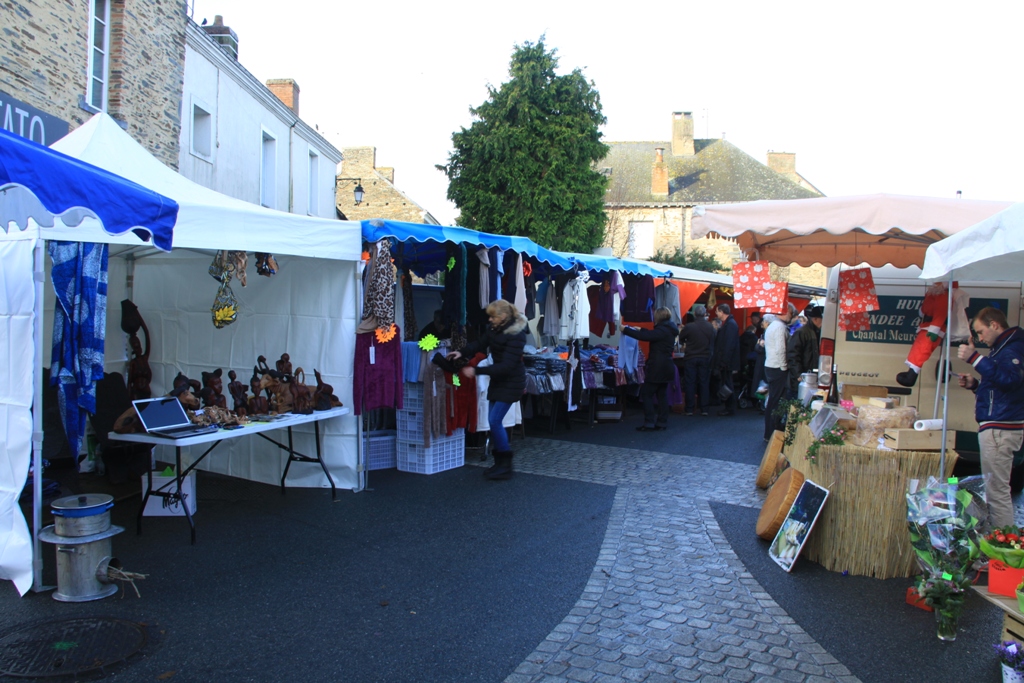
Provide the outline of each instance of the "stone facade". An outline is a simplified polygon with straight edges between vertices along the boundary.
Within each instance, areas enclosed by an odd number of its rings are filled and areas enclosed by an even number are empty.
[[[172,168],[177,168],[181,94],[184,62],[186,13],[183,0],[110,0],[110,17],[107,113],[127,126],[128,132],[154,155]],[[15,98],[69,123],[72,130],[88,120],[94,111],[85,102],[88,89],[90,0],[10,0],[0,7],[0,23],[3,39],[0,43],[0,89]]]
[[[376,147],[347,147],[342,149],[343,159],[336,186],[336,204],[339,211],[349,220],[361,220],[377,218],[417,223],[438,224],[437,220],[426,210],[395,187],[394,180],[395,176],[394,169],[389,167],[375,167]],[[354,196],[354,190],[357,184],[363,186],[364,194],[362,201],[357,205]]]

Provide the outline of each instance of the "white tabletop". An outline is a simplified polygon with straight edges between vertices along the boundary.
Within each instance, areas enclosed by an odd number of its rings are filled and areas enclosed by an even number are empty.
[[[110,440],[174,446],[186,446],[230,439],[267,431],[275,430],[345,415],[350,412],[348,408],[339,407],[324,411],[315,411],[311,414],[285,414],[275,420],[266,422],[249,422],[237,428],[227,429],[219,429],[218,431],[179,439],[174,439],[146,433],[122,434],[111,432],[107,435]]]

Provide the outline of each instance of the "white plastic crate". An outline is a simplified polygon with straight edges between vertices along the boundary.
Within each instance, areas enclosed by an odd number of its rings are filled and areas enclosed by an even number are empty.
[[[403,385],[403,409],[422,413],[424,405],[423,401],[424,389],[424,383],[420,382],[412,383],[408,382]]]
[[[364,453],[365,469],[369,471],[393,468],[397,467],[396,446],[397,435],[395,430],[382,430],[364,433]]]
[[[396,411],[396,416],[397,436],[399,441],[403,441],[419,443],[423,443],[424,425],[424,416],[422,409],[418,411],[404,410],[405,409]]]
[[[450,437],[435,438],[428,448],[418,443],[412,443],[400,440],[396,443],[397,457],[397,467],[399,471],[427,474],[432,474],[463,466],[465,461],[465,436],[463,430],[459,429]]]

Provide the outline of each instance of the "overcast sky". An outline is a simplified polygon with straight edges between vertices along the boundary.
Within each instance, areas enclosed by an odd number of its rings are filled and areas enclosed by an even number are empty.
[[[378,166],[395,167],[395,185],[445,224],[453,224],[458,210],[446,200],[447,180],[433,165],[447,162],[452,133],[473,122],[468,110],[487,99],[487,85],[507,81],[509,60],[515,45],[545,37],[547,46],[557,49],[562,73],[580,67],[600,93],[606,119],[605,141],[669,140],[672,111],[693,111],[697,137],[725,137],[763,164],[768,150],[796,152],[797,171],[830,197],[881,192],[950,197],[961,189],[966,199],[1024,200],[1024,53],[1020,47],[1024,2],[786,2],[674,1],[589,2],[519,0],[509,3],[451,0],[418,1],[193,0],[196,23],[220,13],[239,36],[239,62],[259,79],[295,78],[300,86],[300,115],[336,146],[376,146]]]

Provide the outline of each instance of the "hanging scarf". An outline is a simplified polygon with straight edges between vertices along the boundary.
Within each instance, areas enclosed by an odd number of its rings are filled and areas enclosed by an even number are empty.
[[[87,414],[96,412],[96,382],[103,378],[106,316],[108,249],[106,244],[49,241],[48,251],[53,263],[52,280],[56,295],[50,376],[52,384],[58,387],[58,401],[62,420],[71,452],[77,456],[80,442],[85,432]]]

